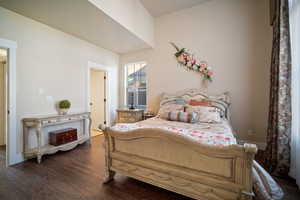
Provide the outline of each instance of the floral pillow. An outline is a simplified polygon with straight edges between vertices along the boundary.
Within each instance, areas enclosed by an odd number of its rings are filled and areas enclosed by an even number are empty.
[[[158,117],[164,119],[168,119],[169,112],[174,111],[184,111],[184,105],[178,104],[169,104],[161,106],[158,113]]]
[[[221,117],[218,108],[214,107],[206,106],[188,106],[186,107],[186,111],[187,113],[196,112],[198,115],[198,122],[209,123],[220,123],[221,121]]]

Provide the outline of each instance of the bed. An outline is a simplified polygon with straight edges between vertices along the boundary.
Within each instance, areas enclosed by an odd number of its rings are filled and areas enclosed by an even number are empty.
[[[193,89],[171,94],[164,94],[161,101],[161,106],[175,102],[182,99],[187,100],[198,98],[204,98],[224,105],[222,122],[216,125],[203,123],[194,124],[192,126],[182,122],[176,122],[164,120],[157,117],[136,123],[130,124],[117,124],[112,127],[104,127],[105,143],[105,175],[104,184],[112,180],[116,172],[171,191],[196,199],[218,200],[229,199],[250,199],[254,198],[252,176],[252,170],[254,157],[257,151],[256,145],[252,144],[248,144],[238,145],[235,138],[234,133],[230,125],[230,114],[229,109],[230,101],[228,93],[217,96],[210,96],[198,90]]]

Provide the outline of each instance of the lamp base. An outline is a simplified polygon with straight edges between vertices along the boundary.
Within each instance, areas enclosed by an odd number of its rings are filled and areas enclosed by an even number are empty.
[[[130,105],[129,109],[132,110],[136,109],[135,108],[134,105]]]

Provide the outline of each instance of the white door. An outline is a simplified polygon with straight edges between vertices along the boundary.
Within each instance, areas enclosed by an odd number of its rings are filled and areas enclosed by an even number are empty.
[[[91,108],[92,128],[93,130],[97,130],[100,124],[105,124],[105,104],[106,99],[105,94],[105,90],[106,72],[92,69],[91,71],[90,82],[90,86],[91,100],[90,104]]]
[[[5,145],[5,120],[5,86],[6,88],[5,79],[5,65],[3,61],[2,63],[0,59],[0,145]]]

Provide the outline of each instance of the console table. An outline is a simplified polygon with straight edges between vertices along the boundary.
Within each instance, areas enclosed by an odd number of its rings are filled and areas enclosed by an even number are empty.
[[[55,115],[43,116],[39,117],[25,118],[22,120],[23,124],[23,147],[24,157],[27,158],[37,157],[37,162],[40,163],[43,155],[56,153],[58,151],[66,151],[71,149],[75,147],[79,144],[83,143],[90,139],[91,121],[90,112],[84,112],[86,113],[81,113],[62,115]],[[83,123],[82,133],[78,133],[78,139],[72,142],[58,146],[49,145],[49,141],[47,144],[43,144],[45,134],[49,134],[43,131],[44,128],[50,126],[56,126],[68,123],[75,122],[79,122],[82,121]],[[34,129],[36,134],[37,142],[37,147],[33,148],[29,148],[29,129]],[[88,125],[86,124],[88,120]]]

